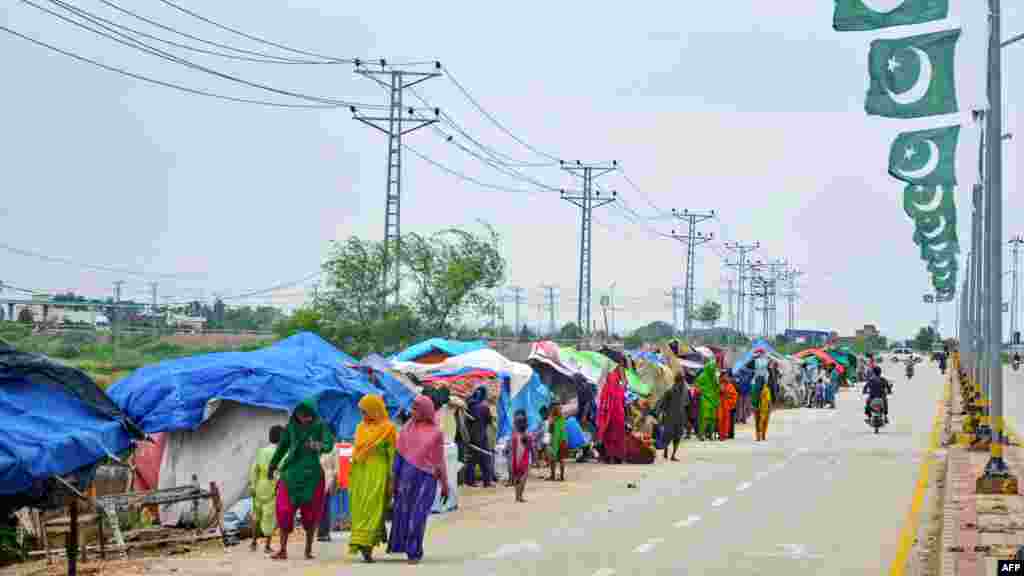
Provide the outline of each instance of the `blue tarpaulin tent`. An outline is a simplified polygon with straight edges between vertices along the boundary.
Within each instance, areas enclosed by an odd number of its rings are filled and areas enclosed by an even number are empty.
[[[428,340],[418,343],[395,355],[392,359],[398,361],[409,362],[413,362],[417,359],[433,352],[441,352],[449,356],[456,356],[475,351],[489,347],[487,342],[483,340],[471,341],[466,342],[439,338],[433,338]]]
[[[512,430],[512,419],[516,411],[521,409],[526,412],[528,420],[528,429],[532,431],[542,425],[539,413],[541,407],[550,404],[552,397],[550,392],[535,371],[529,381],[516,393],[512,394],[508,378],[503,381],[501,394],[498,401],[498,438],[503,438],[511,436]]]
[[[767,353],[773,355],[778,355],[778,353],[764,338],[753,341],[751,349],[735,362],[732,370],[733,376],[738,376],[741,369],[747,365],[752,359],[755,350],[762,349]]]
[[[7,496],[28,491],[41,481],[92,466],[107,456],[125,452],[130,446],[132,438],[141,439],[141,432],[84,372],[52,361],[41,355],[21,353],[0,344],[0,495]]]
[[[197,429],[203,420],[208,402],[212,400],[227,400],[246,405],[289,411],[306,398],[316,396],[321,414],[340,438],[351,438],[361,417],[357,405],[359,398],[368,393],[382,393],[392,415],[409,406],[413,395],[401,396],[391,391],[386,379],[381,387],[374,387],[365,373],[350,367],[357,362],[314,334],[300,333],[266,348],[250,352],[232,352],[208,354],[167,361],[144,367],[111,386],[108,392],[111,398],[148,433]]]

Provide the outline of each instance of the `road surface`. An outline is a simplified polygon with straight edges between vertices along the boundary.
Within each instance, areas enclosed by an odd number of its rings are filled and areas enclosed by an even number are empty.
[[[926,456],[944,385],[934,364],[924,364],[909,384],[898,365],[885,367],[896,388],[890,406],[893,423],[876,436],[864,423],[860,390],[840,393],[837,410],[784,410],[773,414],[767,442],[754,443],[751,427],[740,428],[738,439],[723,443],[686,443],[681,451],[682,463],[661,461],[651,466],[571,465],[566,484],[530,479],[526,504],[514,505],[511,489],[476,490],[457,513],[430,519],[423,563],[413,569],[419,574],[606,576],[634,574],[781,575],[879,574],[888,572],[899,547],[922,460]],[[342,539],[329,544],[317,544],[317,560],[301,560],[301,549],[294,543],[287,563],[272,562],[240,545],[221,558],[161,560],[147,567],[147,574],[212,574],[332,575],[340,573],[385,574],[409,573],[404,558],[378,554],[380,561],[370,566],[348,556]]]

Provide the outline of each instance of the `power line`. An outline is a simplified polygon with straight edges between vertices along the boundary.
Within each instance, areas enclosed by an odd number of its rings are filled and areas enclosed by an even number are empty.
[[[180,43],[145,32],[97,15],[80,8],[54,0],[47,0],[52,3],[60,5],[64,9],[92,19],[101,21],[118,28],[168,45],[195,52],[245,62],[294,65],[339,64],[333,61],[303,60],[284,58],[263,53],[238,48],[208,40],[183,32],[144,17],[113,4],[108,5],[123,13],[154,26],[201,43],[240,53],[234,54],[201,48],[192,45]],[[238,54],[247,54],[251,56],[244,56]]]
[[[198,275],[198,273],[190,274],[185,274],[147,273],[135,270],[82,263],[68,259],[50,256],[28,250],[15,247],[5,243],[0,243],[0,249],[22,256],[35,258],[44,261],[69,265],[79,267],[85,269],[129,275],[147,279],[152,278],[162,278],[169,279],[180,278],[186,276]]]
[[[467,175],[461,172],[455,170],[419,152],[408,145],[403,144],[403,148],[427,163],[449,174],[458,178],[482,187],[507,192],[521,194],[544,194],[543,192],[533,189],[519,189],[488,183]]]
[[[105,64],[101,62],[82,56],[30,37],[5,26],[0,25],[0,30],[27,41],[82,62],[88,63],[103,69],[120,74],[142,81],[192,94],[238,103],[255,104],[264,106],[295,109],[331,109],[340,107],[342,105],[324,104],[292,104],[229,96],[164,81]]]
[[[64,16],[28,0],[22,0],[27,4],[73,25],[89,31],[123,45],[137,49],[144,53],[200,71],[214,76],[250,87],[264,90],[273,93],[313,102],[335,106],[362,106],[355,103],[331,98],[312,96],[297,92],[275,88],[271,86],[251,81],[198,64],[152,46],[102,24],[98,23],[96,25],[126,39],[121,39]],[[367,105],[371,108],[383,108],[378,105]],[[89,20],[89,16],[80,16],[84,19]],[[60,4],[59,0],[48,0]]]
[[[462,84],[458,82],[446,66],[444,69],[447,77],[473,106],[493,124],[503,132],[517,142],[529,150],[540,156],[544,157],[554,162],[559,162],[560,158],[537,149],[515,135],[492,115],[484,109]]]
[[[255,42],[278,48],[285,51],[339,63],[355,63],[355,59],[349,58],[340,58],[327,56],[313,52],[292,48],[286,45],[255,36],[212,20],[168,0],[160,0],[163,4],[213,26],[232,33]],[[110,4],[107,0],[100,0],[105,3]]]

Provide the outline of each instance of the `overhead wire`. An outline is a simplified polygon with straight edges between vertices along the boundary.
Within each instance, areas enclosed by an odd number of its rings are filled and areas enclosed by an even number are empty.
[[[136,35],[151,39],[171,46],[204,54],[246,62],[292,65],[301,65],[338,64],[337,62],[316,60],[302,60],[280,57],[242,49],[211,41],[179,31],[173,28],[145,18],[125,9],[112,5],[116,9],[149,24],[199,42],[220,48],[241,53],[235,54],[201,48],[191,45],[177,42],[136,29],[103,17],[74,6],[61,3],[65,9],[88,15],[92,18],[103,22]],[[248,53],[250,56],[239,55]]]
[[[281,108],[294,109],[334,109],[340,107],[336,105],[321,104],[287,103],[231,96],[169,82],[143,75],[121,68],[108,65],[102,62],[79,55],[23,34],[8,27],[0,25],[0,30],[36,45],[85,63],[141,81],[191,94],[237,103],[242,103]]]
[[[154,47],[100,23],[95,24],[125,39],[121,39],[101,31],[48,9],[30,0],[21,0],[26,4],[45,12],[73,25],[107,38],[113,41],[139,50],[150,55],[188,67],[227,80],[255,88],[278,94],[334,107],[362,107],[384,109],[385,105],[367,105],[336,99],[312,96],[251,81],[198,64]],[[60,5],[66,4],[58,0],[47,0]],[[89,21],[89,16],[79,16]]]
[[[20,248],[4,243],[0,243],[0,249],[22,256],[35,258],[44,261],[74,266],[85,269],[121,274],[143,278],[153,278],[176,279],[199,274],[181,274],[147,273],[142,271],[77,262],[70,259],[51,256]]]
[[[453,176],[485,188],[501,191],[514,193],[539,194],[545,194],[542,191],[533,189],[519,189],[488,183],[467,175],[451,168],[421,153],[408,145],[402,144],[403,148],[429,164]]]
[[[500,130],[524,147],[539,156],[544,157],[555,162],[561,162],[560,158],[537,149],[513,133],[484,108],[454,76],[446,66],[443,68],[448,79],[478,111]]]

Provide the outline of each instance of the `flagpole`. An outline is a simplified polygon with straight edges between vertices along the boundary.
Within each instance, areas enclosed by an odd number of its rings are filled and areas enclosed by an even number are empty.
[[[986,265],[988,287],[987,294],[988,321],[987,356],[990,399],[989,416],[991,428],[990,457],[982,477],[978,478],[977,493],[1001,493],[1012,484],[1013,493],[1017,493],[1017,484],[1003,459],[1004,425],[1003,418],[1002,311],[1002,182],[1001,29],[1000,0],[989,0],[989,12],[990,32],[988,50],[988,79],[987,88],[989,104],[986,135],[986,192],[985,196],[987,216],[985,223],[988,255]]]

